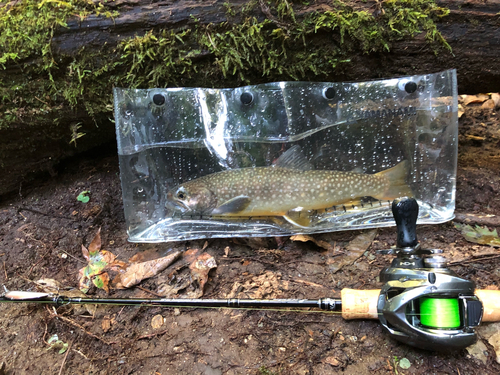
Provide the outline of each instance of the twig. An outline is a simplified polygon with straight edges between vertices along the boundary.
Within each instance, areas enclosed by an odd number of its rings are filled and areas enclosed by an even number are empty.
[[[73,351],[79,354],[86,359],[89,360],[89,358],[84,354],[80,351],[76,349],[72,349]]]
[[[72,218],[71,218],[63,216],[59,216],[47,214],[43,212],[29,208],[25,207],[22,207],[18,208],[18,213],[20,214],[25,218],[27,218],[23,215],[22,215],[21,211],[26,211],[30,212],[44,216],[53,218],[62,219],[73,221],[79,221]]]
[[[115,344],[117,342],[109,342],[98,336],[88,331],[83,327],[70,319],[58,314],[55,312],[53,313],[49,311],[51,315],[60,319],[67,323],[68,323],[80,329],[86,333],[88,335],[102,342],[107,345]]]
[[[500,257],[500,254],[489,257],[481,258],[475,258],[459,261],[449,263],[449,265],[460,265],[473,262],[480,262],[482,261],[494,259]]]
[[[312,282],[304,280],[298,279],[290,279],[289,281],[297,283],[301,283],[310,286],[323,288],[327,288],[326,286],[322,285]]]
[[[40,99],[36,96],[33,97],[42,103],[48,106],[49,104],[46,102]]]
[[[148,335],[140,336],[137,340],[145,339],[148,338],[157,336],[162,335],[170,331],[171,330],[170,328],[163,331],[157,333],[153,333]]]
[[[69,353],[73,343],[73,341],[71,341],[69,345],[65,355],[62,362],[58,375],[61,375]]]
[[[58,249],[63,252],[77,261],[83,263],[83,264],[87,264],[88,263],[76,257],[62,249]]]
[[[473,224],[490,226],[495,227],[500,227],[500,216],[490,215],[479,215],[463,213],[456,213],[454,221],[467,224]]]
[[[153,295],[160,298],[164,298],[164,296],[158,294],[150,290],[140,286],[136,285],[137,288]]]
[[[9,279],[6,271],[6,265],[5,261],[3,261],[5,276],[6,281],[10,280]]]

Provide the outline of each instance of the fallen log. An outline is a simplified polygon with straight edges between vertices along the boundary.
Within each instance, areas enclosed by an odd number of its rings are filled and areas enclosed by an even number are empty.
[[[114,140],[111,90],[113,86],[153,87],[178,86],[230,87],[281,80],[337,81],[360,80],[433,72],[454,68],[458,70],[459,92],[470,93],[500,91],[500,1],[385,1],[305,2],[281,0],[271,1],[172,1],[118,0],[108,3],[90,2],[46,2],[41,6],[33,0],[0,5],[0,67],[0,195],[19,189],[20,184],[39,172],[53,171],[53,167],[65,157]],[[27,17],[37,15],[40,25],[31,27],[32,22],[22,22],[22,13]]]

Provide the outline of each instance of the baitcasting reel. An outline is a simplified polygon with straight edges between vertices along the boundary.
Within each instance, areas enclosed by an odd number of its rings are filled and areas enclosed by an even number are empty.
[[[383,269],[380,274],[380,281],[385,283],[381,291],[377,305],[379,319],[385,330],[395,339],[413,346],[429,350],[454,350],[464,348],[476,342],[477,338],[474,329],[482,320],[483,304],[474,294],[475,286],[473,282],[461,278],[448,268],[444,257],[438,255],[442,250],[421,248],[416,236],[416,223],[418,215],[418,204],[412,197],[393,201],[392,210],[397,226],[397,249],[380,250],[379,253],[397,255],[390,266]]]

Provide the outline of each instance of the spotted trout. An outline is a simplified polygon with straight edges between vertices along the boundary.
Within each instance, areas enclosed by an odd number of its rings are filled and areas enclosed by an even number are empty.
[[[299,146],[294,146],[282,155],[273,166],[235,169],[210,174],[181,184],[167,193],[167,207],[183,214],[195,214],[211,216],[236,217],[281,216],[296,227],[309,227],[312,212],[347,203],[359,202],[361,197],[372,197],[379,200],[390,200],[404,196],[413,196],[406,182],[408,171],[408,162],[404,161],[389,169],[373,174],[327,170],[314,170],[302,153]]]

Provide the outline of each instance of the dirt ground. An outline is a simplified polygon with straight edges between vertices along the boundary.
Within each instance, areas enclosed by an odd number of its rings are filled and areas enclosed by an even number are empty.
[[[346,321],[337,315],[314,312],[255,310],[236,310],[118,306],[98,308],[93,317],[85,310],[65,306],[57,308],[36,304],[0,304],[0,374],[294,374],[499,374],[500,370],[493,347],[483,338],[483,360],[465,350],[448,355],[416,349],[390,339],[375,320]],[[173,249],[203,248],[205,241],[196,241],[151,245],[138,245],[127,242],[119,176],[118,159],[113,144],[107,150],[99,149],[60,165],[57,175],[20,188],[19,193],[2,201],[0,207],[0,282],[11,290],[36,290],[35,280],[51,278],[68,287],[78,287],[78,270],[86,265],[81,249],[82,244],[87,247],[100,227],[103,247],[125,261],[137,252],[152,249],[165,253]],[[390,256],[376,255],[375,251],[395,245],[395,228],[379,229],[374,242],[358,260],[335,273],[329,267],[332,254],[310,242],[296,242],[289,239],[209,240],[205,250],[215,258],[218,266],[211,272],[202,298],[227,298],[236,282],[249,296],[267,298],[307,298],[338,297],[342,288],[373,289],[381,287],[377,279],[381,268],[389,264]],[[459,165],[457,183],[457,214],[500,214],[500,111],[468,108],[460,120]],[[500,252],[494,248],[467,242],[451,222],[440,225],[418,227],[418,237],[424,247],[444,249],[453,264],[451,268],[461,276],[474,281],[480,289],[500,285]],[[157,276],[142,282],[140,286],[123,291],[111,290],[110,296],[154,298],[160,284],[181,270],[173,266]],[[346,246],[359,232],[352,231],[314,236],[336,245],[335,259],[341,259]],[[69,344],[69,350],[61,354],[47,342],[55,333],[61,341]],[[89,204],[81,203],[75,199],[83,189],[91,192]],[[158,315],[163,316],[163,325],[153,329],[151,320]],[[104,296],[104,291],[93,288],[88,294]],[[405,357],[411,365],[407,370],[400,365]]]

